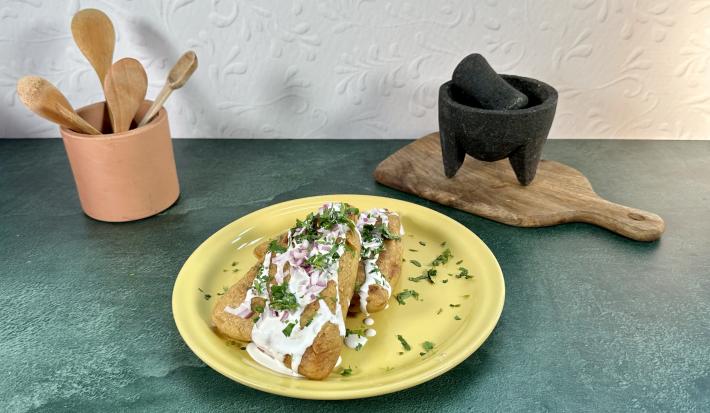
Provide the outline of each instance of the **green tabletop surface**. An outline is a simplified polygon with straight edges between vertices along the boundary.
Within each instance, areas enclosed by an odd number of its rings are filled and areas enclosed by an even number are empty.
[[[376,165],[406,141],[174,140],[181,191],[179,202],[160,215],[133,223],[113,224],[94,221],[82,213],[61,139],[41,140],[0,140],[0,361],[0,411],[105,411],[364,412],[499,411],[710,411],[710,141],[548,141],[544,157],[566,163],[584,172],[600,195],[615,202],[654,212],[665,219],[667,230],[659,242],[636,242],[584,223],[534,229],[506,226],[378,185],[371,176]],[[506,284],[505,308],[496,329],[482,347],[455,369],[436,379],[404,391],[368,399],[328,402],[290,399],[257,391],[227,379],[206,366],[187,348],[177,332],[171,313],[171,293],[177,273],[191,252],[211,234],[237,218],[268,205],[300,197],[331,193],[375,194],[414,202],[444,213],[471,229],[489,246],[501,264]]]

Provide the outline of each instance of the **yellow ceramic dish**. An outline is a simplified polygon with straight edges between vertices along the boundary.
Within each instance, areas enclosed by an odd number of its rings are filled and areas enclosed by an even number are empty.
[[[364,195],[330,195],[298,199],[270,206],[240,218],[218,231],[197,248],[184,265],[175,282],[172,305],[175,322],[182,337],[195,354],[211,367],[224,375],[245,385],[267,392],[292,397],[312,399],[348,399],[374,396],[393,392],[417,385],[440,375],[462,362],[482,344],[492,331],[500,316],[504,301],[504,282],[501,270],[493,254],[481,240],[464,226],[433,210],[400,200]],[[377,333],[360,352],[344,347],[341,366],[323,381],[312,381],[280,375],[257,365],[243,349],[243,345],[219,337],[211,326],[209,314],[216,296],[242,276],[255,261],[251,252],[255,245],[288,229],[300,218],[315,210],[327,201],[345,201],[361,209],[384,207],[400,213],[406,233],[404,240],[405,260],[401,282],[394,290],[395,294],[407,288],[419,292],[419,301],[409,298],[403,306],[393,297],[387,310],[372,315]],[[445,248],[450,248],[453,256],[446,265],[438,266],[434,285],[426,281],[413,282],[407,278],[419,276]],[[363,316],[348,317],[346,324],[351,329],[361,328]],[[459,267],[467,268],[473,278],[457,278]],[[411,351],[405,351],[396,335],[401,335],[411,347]],[[426,352],[422,345],[426,340],[435,344],[433,350]],[[351,368],[350,376],[342,376],[343,368]],[[410,260],[421,263],[421,267],[415,266]]]

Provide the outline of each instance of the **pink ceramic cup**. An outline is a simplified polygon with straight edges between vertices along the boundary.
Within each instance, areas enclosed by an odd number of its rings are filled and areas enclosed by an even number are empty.
[[[60,131],[70,163],[83,211],[89,216],[100,221],[115,222],[133,221],[154,215],[170,207],[179,197],[179,185],[176,170],[167,113],[164,107],[153,120],[145,126],[122,133],[99,135],[86,135],[61,127]],[[76,110],[90,124],[102,131],[110,130],[110,125],[103,101]],[[152,102],[146,100],[138,112],[137,119],[141,118]]]

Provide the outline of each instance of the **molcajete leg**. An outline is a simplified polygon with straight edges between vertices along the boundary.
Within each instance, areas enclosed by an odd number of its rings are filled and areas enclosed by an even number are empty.
[[[509,161],[513,169],[520,184],[527,185],[531,183],[535,177],[537,168],[540,160],[544,143],[544,139],[542,139],[537,142],[531,142],[515,150],[509,157]]]
[[[456,139],[456,133],[452,131],[440,124],[440,138],[444,168],[444,170],[446,177],[450,178],[454,176],[461,166],[464,160],[466,154],[465,152],[458,143]]]

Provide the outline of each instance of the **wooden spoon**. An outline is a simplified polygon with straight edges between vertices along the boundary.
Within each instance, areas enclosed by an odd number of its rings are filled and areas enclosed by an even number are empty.
[[[95,135],[101,134],[99,131],[87,122],[76,113],[64,95],[53,85],[45,79],[37,76],[25,76],[18,81],[17,86],[17,92],[20,99],[30,110],[44,118],[62,126],[80,133]]]
[[[133,120],[139,108],[144,101],[147,88],[147,76],[143,67],[137,60],[130,58],[123,58],[112,65],[105,78],[104,91],[109,110],[113,132],[116,133],[128,131]]]
[[[198,59],[194,51],[188,51],[181,56],[169,73],[167,80],[156,99],[137,126],[143,126],[149,122],[160,110],[165,102],[173,91],[182,87],[191,76],[198,66]]]
[[[114,28],[108,16],[99,10],[95,9],[83,9],[76,13],[73,17],[71,24],[71,29],[73,37],[77,45],[83,54],[91,64],[96,72],[103,87],[106,75],[112,63],[115,44],[115,33]]]

